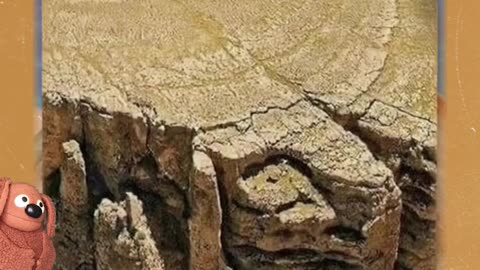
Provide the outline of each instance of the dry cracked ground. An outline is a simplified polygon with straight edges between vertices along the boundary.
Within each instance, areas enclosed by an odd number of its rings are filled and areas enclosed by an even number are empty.
[[[58,256],[56,269],[156,269],[235,270],[378,269],[428,270],[435,268],[436,180],[436,32],[436,0],[355,0],[305,1],[265,0],[50,0],[44,2],[44,118],[43,143],[44,191],[55,198],[59,218],[55,242]]]

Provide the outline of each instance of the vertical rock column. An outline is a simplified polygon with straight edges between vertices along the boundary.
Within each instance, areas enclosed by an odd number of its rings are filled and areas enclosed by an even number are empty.
[[[206,154],[196,151],[193,155],[193,170],[190,179],[190,198],[192,210],[189,221],[190,243],[190,270],[212,270],[225,269],[225,266],[221,244],[221,235],[222,213],[219,190],[215,171],[211,160]]]
[[[60,202],[57,208],[58,214],[58,221],[62,229],[57,229],[57,233],[54,240],[57,251],[57,261],[61,261],[61,265],[57,265],[57,269],[94,269],[93,246],[94,245],[91,233],[91,222],[88,189],[87,185],[85,164],[79,144],[76,141],[72,140],[62,144],[63,154],[64,158],[60,170],[61,175],[60,192]]]
[[[122,269],[152,269],[161,270],[166,269],[164,265],[164,261],[159,253],[154,240],[146,217],[143,212],[143,204],[136,196],[127,191],[125,200],[119,203],[115,203],[107,199],[102,200],[94,215],[94,231],[96,246],[95,252],[96,262],[96,269],[109,269],[113,270]]]

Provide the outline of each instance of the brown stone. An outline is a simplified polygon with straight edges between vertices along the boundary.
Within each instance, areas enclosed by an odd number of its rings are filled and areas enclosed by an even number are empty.
[[[70,270],[80,264],[100,269],[353,269],[434,269],[436,249],[435,235],[436,213],[436,42],[436,3],[428,0],[316,1],[194,1],[53,0],[44,2],[44,113],[43,162],[46,193],[58,194],[60,235],[89,232],[77,247],[72,241],[59,241],[55,244],[64,251],[77,249],[79,256],[60,256],[56,267]],[[76,217],[82,210],[90,214],[83,219]],[[88,240],[95,244],[95,249],[86,244]]]

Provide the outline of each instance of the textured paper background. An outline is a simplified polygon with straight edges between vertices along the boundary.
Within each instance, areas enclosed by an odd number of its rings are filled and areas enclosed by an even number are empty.
[[[441,218],[440,237],[443,251],[440,257],[442,269],[480,269],[480,37],[479,33],[480,17],[480,1],[474,0],[451,0],[446,2],[446,32],[447,36],[446,51],[446,93],[447,103],[446,112],[445,131],[441,138],[442,205],[439,213]]]
[[[34,133],[34,58],[35,54],[34,39],[34,1],[28,0],[0,0],[0,177],[10,177],[16,181],[33,183],[35,176]]]

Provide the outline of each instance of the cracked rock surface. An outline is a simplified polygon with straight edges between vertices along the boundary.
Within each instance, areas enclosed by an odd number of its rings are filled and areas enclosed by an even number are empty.
[[[113,0],[52,0],[44,2],[43,72],[44,106],[43,149],[44,191],[55,199],[59,216],[55,244],[57,248],[57,269],[192,269],[197,270],[236,269],[240,270],[263,269],[387,269],[424,270],[435,269],[436,179],[436,15],[436,1],[393,0],[269,1]]]

